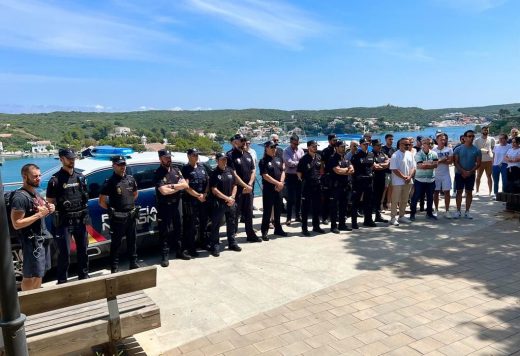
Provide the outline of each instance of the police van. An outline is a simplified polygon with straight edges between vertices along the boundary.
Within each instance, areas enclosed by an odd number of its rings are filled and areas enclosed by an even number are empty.
[[[137,153],[128,148],[116,148],[108,146],[94,148],[92,152],[93,156],[76,160],[75,169],[84,174],[89,193],[88,208],[91,219],[91,224],[87,225],[89,243],[88,252],[90,258],[98,258],[108,256],[110,249],[110,240],[108,212],[99,206],[98,199],[101,188],[106,178],[110,177],[113,173],[112,163],[110,157],[116,155],[122,155],[126,157],[127,167],[127,173],[135,178],[139,193],[136,203],[140,210],[137,220],[137,248],[155,245],[159,244],[154,180],[154,173],[160,164],[157,152],[145,152]],[[43,173],[39,190],[44,197],[50,177],[62,167],[58,166]],[[180,169],[184,165],[188,163],[187,153],[177,152],[172,152],[172,164]],[[208,156],[199,155],[199,163],[203,164],[209,174],[215,165],[214,160],[210,160]],[[13,255],[16,271],[21,273],[21,251],[14,250]],[[48,228],[52,232],[52,217],[48,217],[46,222]],[[74,256],[75,246],[72,240],[71,247],[71,256]],[[54,256],[57,251],[53,251]]]

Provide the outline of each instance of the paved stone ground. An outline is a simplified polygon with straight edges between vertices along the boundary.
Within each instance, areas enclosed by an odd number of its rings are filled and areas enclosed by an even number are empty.
[[[366,272],[273,309],[266,311],[168,351],[166,355],[321,355],[467,355],[506,355],[520,353],[520,258],[520,241],[518,216],[499,214],[500,219],[478,217],[487,221],[484,228],[461,235],[454,223],[443,243],[412,255],[397,262],[377,266],[370,262],[373,271]],[[366,236],[352,235],[344,241],[347,252],[362,254],[368,249],[380,249],[383,255],[392,255],[399,245],[390,246]],[[415,226],[415,232],[409,235],[411,229],[406,230],[398,237],[405,240],[411,238],[422,239],[424,226]],[[479,201],[478,207],[491,209],[491,203]],[[368,264],[362,258],[358,263],[358,267]]]
[[[432,224],[420,215],[414,224],[388,228],[385,224],[373,229],[366,228],[338,235],[329,233],[308,238],[300,236],[300,225],[284,227],[291,236],[257,244],[242,244],[242,253],[224,251],[218,259],[206,255],[191,261],[172,261],[169,268],[159,268],[158,287],[147,292],[161,306],[162,328],[136,335],[138,342],[148,354],[232,355],[275,354],[376,354],[393,352],[400,355],[439,352],[449,355],[470,353],[479,350],[490,350],[489,354],[510,353],[516,350],[514,335],[517,325],[516,291],[520,291],[520,270],[516,268],[518,223],[512,215],[503,213],[503,204],[479,197],[474,203],[475,220],[441,220]],[[158,263],[158,256],[144,258],[148,264]],[[260,218],[257,214],[254,224],[259,228]],[[258,198],[254,205],[262,206]],[[243,242],[243,231],[239,236]],[[520,334],[516,337],[520,345]]]

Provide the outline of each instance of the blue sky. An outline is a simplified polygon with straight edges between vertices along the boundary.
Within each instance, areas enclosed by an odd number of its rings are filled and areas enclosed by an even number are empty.
[[[459,107],[520,102],[520,20],[520,1],[512,0],[299,0],[81,0],[71,1],[49,0],[0,0],[0,112],[45,111],[60,109],[111,111],[127,111],[153,109],[221,109],[230,108],[325,109],[388,104],[429,108]]]

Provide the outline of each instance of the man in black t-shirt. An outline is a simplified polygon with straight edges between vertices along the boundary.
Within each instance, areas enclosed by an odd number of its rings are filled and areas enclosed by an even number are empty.
[[[45,225],[45,217],[54,212],[54,205],[46,202],[38,193],[35,188],[39,187],[41,179],[40,168],[33,164],[27,164],[22,167],[21,172],[23,180],[23,186],[11,196],[11,219],[14,229],[17,230],[22,246],[23,260],[23,279],[21,285],[23,291],[40,288],[42,283],[42,279],[46,272],[51,266],[51,261],[49,245],[48,241],[51,237]]]
[[[364,221],[363,225],[369,227],[375,227],[376,225],[372,218],[372,211],[373,179],[374,153],[368,151],[368,147],[370,143],[367,139],[363,138],[359,141],[361,149],[353,155],[351,162],[354,167],[353,184],[353,194],[352,229],[358,229],[357,216],[358,211],[361,207],[361,200],[363,201]]]
[[[326,170],[321,178],[322,200],[322,209],[321,207],[322,223],[328,225],[329,221],[330,210],[329,212],[331,193],[331,185],[330,174]],[[336,134],[332,133],[328,135],[328,139],[329,145],[324,149],[322,151],[320,155],[321,157],[323,167],[325,167],[330,159],[335,153],[336,143],[338,140]]]
[[[268,233],[271,214],[274,209],[274,234],[280,236],[288,236],[283,230],[280,221],[282,201],[282,191],[284,186],[285,176],[283,161],[276,155],[277,144],[273,141],[268,141],[264,143],[265,154],[259,163],[260,175],[262,176],[263,192],[262,196],[263,208],[263,214],[261,228],[262,238],[265,242],[269,240]]]
[[[208,206],[207,201],[209,189],[209,177],[205,168],[199,161],[199,151],[195,148],[187,149],[188,163],[182,167],[181,173],[189,185],[183,198],[183,215],[184,231],[183,248],[193,257],[197,257],[198,253],[196,250],[196,240],[203,246],[207,246],[206,232],[208,217]]]
[[[177,257],[188,261],[191,257],[182,250],[180,234],[181,232],[181,225],[179,207],[181,192],[189,186],[184,179],[179,169],[173,166],[171,162],[171,152],[165,149],[158,151],[161,166],[155,172],[154,179],[157,203],[157,217],[161,242],[161,267],[168,267],[170,246],[175,253]]]
[[[325,169],[328,173],[330,178],[330,198],[329,202],[330,206],[331,224],[331,232],[338,234],[341,230],[348,231],[352,230],[346,226],[346,218],[347,206],[349,202],[351,189],[351,176],[354,172],[354,169],[345,156],[346,150],[346,144],[342,141],[336,141],[336,152],[328,161]]]
[[[135,211],[135,201],[138,195],[137,184],[133,176],[126,174],[126,160],[124,156],[115,156],[111,158],[114,172],[112,176],[106,179],[101,189],[98,203],[103,208],[108,210],[111,237],[110,260],[111,272],[114,273],[118,272],[119,258],[119,250],[124,236],[126,238],[127,252],[129,260],[129,269],[135,269],[140,267],[137,261],[136,242],[136,225],[137,211]]]
[[[228,244],[228,249],[233,251],[240,252],[241,248],[237,243],[235,238],[237,229],[235,216],[236,212],[236,198],[237,188],[235,176],[232,169],[227,166],[227,156],[223,153],[217,153],[216,157],[217,165],[216,169],[211,174],[209,183],[213,196],[212,224],[212,228],[209,246],[211,254],[215,257],[220,256],[220,252],[219,233],[221,221],[224,216],[226,220],[226,229]]]
[[[240,134],[236,134],[232,139],[233,148],[226,153],[227,159],[227,165],[233,172],[237,186],[236,202],[237,206],[236,223],[237,227],[239,213],[244,221],[247,239],[248,242],[260,242],[262,241],[256,234],[253,228],[253,187],[255,179],[255,166],[251,155],[245,149],[246,138]]]
[[[383,199],[382,203],[385,207],[385,209],[388,209],[388,205],[391,201],[392,190],[391,179],[391,170],[388,168],[384,170],[385,174],[385,189],[383,195]],[[391,159],[392,155],[396,152],[397,148],[393,147],[394,136],[391,134],[385,134],[385,145],[382,146],[381,149],[388,158]]]
[[[321,157],[317,153],[317,143],[315,140],[307,141],[308,152],[299,160],[297,168],[297,174],[299,179],[303,181],[302,186],[302,233],[306,236],[310,236],[308,229],[308,215],[312,208],[312,223],[314,232],[322,233],[326,232],[320,228],[320,222],[319,218],[321,206],[321,189],[320,180],[323,168]]]
[[[389,223],[388,220],[384,219],[381,214],[381,208],[382,200],[384,195],[386,178],[386,170],[389,169],[390,159],[387,155],[383,152],[381,142],[377,139],[373,139],[372,143],[374,158],[375,162],[373,168],[374,177],[373,180],[373,188],[372,209],[375,214],[375,222]]]

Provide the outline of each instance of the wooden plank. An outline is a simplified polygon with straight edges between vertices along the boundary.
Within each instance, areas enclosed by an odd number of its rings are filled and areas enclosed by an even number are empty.
[[[85,280],[77,281],[36,290],[23,292],[19,292],[19,298],[21,311],[27,316],[62,308],[107,298],[107,289],[105,283],[106,278],[113,278],[117,280],[117,295],[138,291],[156,286],[157,274],[156,266],[147,267],[105,276],[100,276]]]
[[[50,320],[47,318],[40,318],[35,321],[31,320],[31,317],[28,318],[26,326],[26,333],[29,335],[39,334],[61,328],[65,328],[77,324],[90,322],[95,320],[109,317],[109,312],[106,304],[100,306],[100,308],[91,309],[70,315],[60,313],[56,315]],[[155,304],[150,298],[140,298],[120,304],[120,313],[126,313],[144,308]]]
[[[46,356],[69,353],[85,349],[90,347],[108,342],[108,320],[100,320],[98,321],[63,329],[35,337],[29,337],[27,340],[30,354]],[[160,327],[160,312],[158,306],[154,305],[139,311],[135,311],[121,316],[121,329],[123,338],[129,337],[138,333]]]
[[[39,324],[51,325],[55,323],[70,320],[81,320],[89,317],[107,313],[107,306],[105,301],[97,301],[77,306],[69,307],[39,314],[36,314],[28,317],[25,325],[28,330]],[[120,305],[123,310],[141,304],[153,304],[153,301],[143,292],[135,293],[124,295],[118,299]]]

